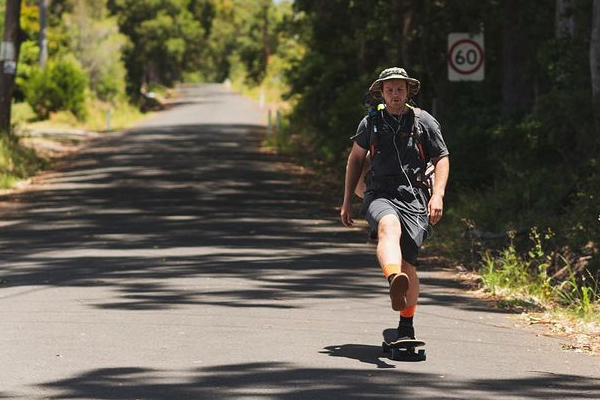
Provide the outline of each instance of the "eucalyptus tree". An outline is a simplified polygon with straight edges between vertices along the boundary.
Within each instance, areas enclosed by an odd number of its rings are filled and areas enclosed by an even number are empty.
[[[203,7],[197,8],[197,2],[190,0],[110,0],[107,5],[109,9],[117,18],[120,30],[129,39],[124,51],[128,75],[128,82],[130,93],[135,94],[143,84],[172,84],[182,77],[184,72],[191,69],[205,45],[205,35],[206,29],[201,20],[194,15],[193,11],[199,9],[202,13]]]
[[[106,6],[107,0],[72,0],[71,8],[62,14],[62,23],[68,32],[69,50],[73,52],[87,73],[89,86],[100,100],[110,100],[115,99],[125,94],[125,77],[126,71],[122,59],[123,49],[126,44],[126,37],[119,32],[119,28],[115,17],[109,15]]]

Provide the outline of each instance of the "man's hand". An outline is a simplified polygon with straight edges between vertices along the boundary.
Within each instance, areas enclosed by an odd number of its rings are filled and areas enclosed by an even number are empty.
[[[443,197],[434,193],[431,198],[428,205],[429,217],[430,223],[433,225],[437,224],[441,218],[443,214]]]
[[[433,193],[428,205],[429,219],[431,224],[434,225],[438,223],[442,216],[443,212],[443,198],[449,173],[449,158],[447,155],[442,157],[432,159],[434,166],[435,179],[434,182]]]
[[[348,227],[352,227],[353,225],[352,212],[352,205],[350,204],[343,204],[341,208],[340,217],[341,215],[341,220],[344,226]]]
[[[352,210],[352,198],[356,188],[362,172],[367,153],[367,150],[362,148],[355,142],[354,143],[352,149],[348,157],[348,161],[346,169],[344,193],[344,198],[340,214],[343,225],[347,227],[353,227]]]

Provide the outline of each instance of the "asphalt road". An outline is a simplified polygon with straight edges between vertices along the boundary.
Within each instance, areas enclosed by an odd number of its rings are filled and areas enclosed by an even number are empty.
[[[440,265],[427,264],[422,267],[422,299],[415,320],[418,336],[427,342],[427,361],[412,363],[393,361],[381,352],[381,331],[397,326],[397,315],[390,310],[386,285],[363,231],[343,228],[334,209],[278,166],[278,158],[258,151],[265,118],[255,104],[216,84],[187,88],[180,103],[131,130],[96,141],[55,172],[38,179],[27,191],[0,197],[0,379],[0,399],[140,399],[157,400],[210,399],[600,399],[600,360],[592,356],[562,350],[561,340],[515,326],[516,318],[462,294]]]

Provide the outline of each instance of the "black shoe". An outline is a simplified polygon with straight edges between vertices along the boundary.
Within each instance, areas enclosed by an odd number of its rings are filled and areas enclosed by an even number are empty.
[[[398,339],[397,340],[415,339],[415,336],[414,327],[410,325],[406,325],[400,324],[398,327],[397,331],[398,335]]]

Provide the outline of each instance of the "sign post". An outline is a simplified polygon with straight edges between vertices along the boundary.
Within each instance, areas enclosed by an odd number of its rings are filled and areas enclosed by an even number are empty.
[[[484,47],[484,37],[482,33],[474,35],[467,33],[450,33],[448,36],[448,77],[449,81],[484,81],[484,62],[485,58]]]

